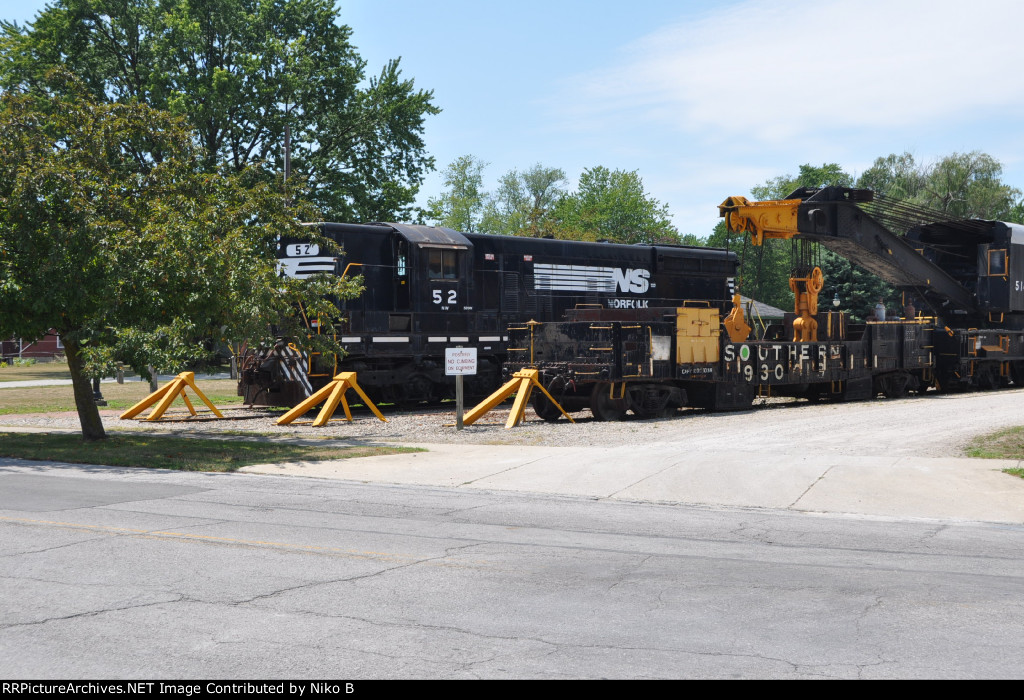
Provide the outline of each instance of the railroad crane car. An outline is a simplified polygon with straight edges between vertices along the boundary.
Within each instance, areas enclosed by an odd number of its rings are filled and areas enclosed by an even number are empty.
[[[793,270],[794,311],[781,322],[751,332],[736,294],[732,310],[694,301],[672,308],[621,311],[608,309],[570,310],[562,322],[512,326],[508,372],[527,367],[539,369],[542,383],[567,410],[590,409],[599,420],[615,420],[629,411],[641,417],[661,415],[684,405],[726,411],[749,407],[756,396],[777,395],[847,401],[930,390],[986,389],[1024,384],[1024,226],[978,219],[914,224],[902,236],[887,227],[909,218],[906,205],[876,201],[871,191],[845,188],[799,189],[784,201],[754,202],[732,196],[719,207],[731,231],[748,233],[757,245],[767,238],[795,239],[803,246],[815,242],[850,259],[918,299],[924,309],[910,317],[855,324],[841,311],[818,311],[817,297],[824,284],[820,268],[804,264]],[[541,394],[533,404],[540,417],[555,421],[561,413]]]

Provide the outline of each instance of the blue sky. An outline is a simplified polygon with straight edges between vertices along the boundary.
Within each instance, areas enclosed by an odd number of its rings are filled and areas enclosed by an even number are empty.
[[[779,174],[795,173],[801,163],[836,162],[856,175],[880,155],[908,151],[925,164],[956,151],[983,150],[1004,163],[1004,181],[1024,190],[1024,72],[1020,68],[1017,28],[1024,26],[1024,2],[996,0],[872,0],[795,3],[760,0],[705,2],[679,0],[470,2],[465,0],[349,0],[340,3],[342,21],[353,29],[353,40],[374,73],[390,58],[401,57],[402,73],[433,93],[443,113],[427,121],[426,140],[439,170],[462,154],[472,154],[488,163],[484,184],[491,190],[502,173],[539,164],[565,169],[572,187],[583,168],[597,165],[639,171],[649,193],[668,205],[680,232],[706,236],[717,221],[717,205],[729,195],[747,195],[751,187]],[[45,2],[0,0],[1,17],[29,21]],[[443,187],[437,172],[424,183],[421,204]]]

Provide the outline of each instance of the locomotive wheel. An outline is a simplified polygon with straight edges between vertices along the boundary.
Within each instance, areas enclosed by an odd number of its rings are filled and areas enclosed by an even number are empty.
[[[624,399],[614,399],[610,397],[611,384],[607,383],[597,383],[594,388],[591,396],[590,407],[592,413],[595,419],[602,421],[617,421],[622,419],[626,411],[626,403]]]
[[[893,387],[883,389],[882,394],[887,398],[891,399],[902,398],[906,396],[906,392],[900,387],[891,386]]]
[[[412,410],[422,402],[430,402],[433,397],[433,384],[427,375],[413,375],[408,379],[404,385],[397,387],[400,393],[399,397],[396,402],[399,407],[404,410]]]
[[[1014,385],[1018,387],[1024,386],[1024,361],[1016,361],[1011,363],[1011,377]]]
[[[666,413],[666,405],[668,396],[660,394],[657,387],[652,387],[648,385],[641,385],[637,386],[631,386],[627,392],[627,401],[629,409],[634,415],[641,419],[650,419],[664,417]]]
[[[884,396],[889,399],[906,397],[907,392],[908,378],[902,374],[895,373],[884,376],[880,378],[880,389]]]
[[[976,373],[975,382],[977,387],[983,390],[992,390],[998,388],[1001,383],[1001,379],[996,368],[991,365],[981,365]]]
[[[537,415],[546,422],[556,422],[562,415],[561,411],[541,392],[537,391],[534,396],[533,401],[533,407]]]
[[[542,391],[535,391],[532,403],[534,410],[538,416],[547,422],[556,422],[563,414]],[[546,389],[552,396],[556,396],[564,389],[565,383],[564,379],[560,377],[556,377],[547,384]],[[559,398],[555,400],[561,402]]]

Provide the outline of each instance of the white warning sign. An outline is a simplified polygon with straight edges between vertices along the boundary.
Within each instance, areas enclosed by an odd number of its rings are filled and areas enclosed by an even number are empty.
[[[447,376],[468,375],[475,375],[477,372],[477,348],[445,348],[445,373]]]

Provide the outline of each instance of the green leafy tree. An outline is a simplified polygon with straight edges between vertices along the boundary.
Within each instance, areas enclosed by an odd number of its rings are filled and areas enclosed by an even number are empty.
[[[1021,197],[1021,190],[1005,184],[1001,181],[1002,165],[989,155],[978,152],[965,153],[956,153],[944,158],[928,170],[919,198],[924,205],[942,212],[951,218],[973,218],[997,220],[1006,220]]]
[[[799,172],[797,176],[787,175],[779,176],[751,189],[752,197],[756,200],[781,200],[800,187],[852,186],[853,182],[852,176],[844,171],[838,163],[826,163],[819,166],[807,164],[799,166]]]
[[[987,154],[975,151],[968,153],[956,153],[943,158],[933,165],[918,164],[910,153],[896,154],[878,158],[858,179],[857,186],[871,189],[890,198],[933,210],[936,217],[989,219],[994,220],[1019,220],[1022,194],[1019,189],[1002,182],[1002,164]]]
[[[1024,223],[1024,198],[1019,198],[1011,208],[1007,216],[1006,221],[1020,223]]]
[[[857,180],[857,187],[870,189],[879,194],[895,199],[909,202],[918,200],[923,193],[927,180],[926,168],[917,163],[913,155],[908,152],[902,154],[893,154],[877,158],[869,169],[864,171]]]
[[[267,163],[282,171],[284,127],[291,127],[293,171],[307,180],[310,196],[326,217],[337,220],[399,220],[407,217],[425,173],[433,168],[433,159],[426,155],[423,134],[425,117],[439,113],[430,91],[417,90],[412,80],[403,78],[396,59],[367,80],[366,65],[350,42],[351,29],[340,23],[334,0],[59,0],[42,11],[30,28],[3,22],[0,43],[0,84],[7,89],[40,87],[49,70],[62,65],[81,77],[95,101],[138,102],[186,116],[195,127],[204,167],[209,173],[224,165],[238,172],[255,163]],[[137,143],[137,158],[160,160],[159,143]]]
[[[560,198],[566,194],[565,188],[566,176],[562,169],[546,167],[538,163],[523,173],[513,169],[500,178],[498,188],[485,205],[480,230],[487,233],[510,235],[542,236],[552,233],[551,211]]]
[[[466,155],[458,158],[446,167],[442,173],[445,190],[440,196],[428,199],[428,206],[425,215],[438,225],[469,233],[477,232],[484,214],[488,194],[484,191],[482,174],[487,163],[471,155]]]
[[[577,191],[562,197],[555,206],[551,215],[556,224],[554,232],[557,237],[591,240],[607,240],[619,243],[674,244],[679,242],[679,233],[671,222],[667,206],[648,194],[637,171],[610,170],[602,166],[585,169],[580,178]]]
[[[837,296],[840,302],[838,310],[845,312],[856,322],[862,322],[872,313],[877,302],[881,298],[889,309],[900,309],[902,305],[902,294],[875,275],[853,264],[848,260],[829,251],[822,251],[821,264],[825,282],[819,301],[819,308],[823,310],[833,310],[832,301]]]
[[[234,174],[207,173],[186,123],[172,115],[136,104],[93,104],[64,85],[56,95],[6,93],[0,99],[0,334],[34,340],[53,330],[62,336],[84,438],[91,440],[106,437],[89,386],[89,376],[116,357],[144,374],[147,363],[175,371],[208,354],[208,340],[266,339],[272,323],[288,322],[293,301],[302,300],[315,315],[330,316],[339,313],[329,299],[353,295],[359,286],[324,275],[308,282],[280,278],[275,253],[279,237],[313,238],[325,247],[332,245],[297,222],[314,214],[295,194],[266,185],[264,174],[245,171]],[[161,153],[159,161],[136,157],[142,147]],[[285,206],[290,194],[296,204]]]

